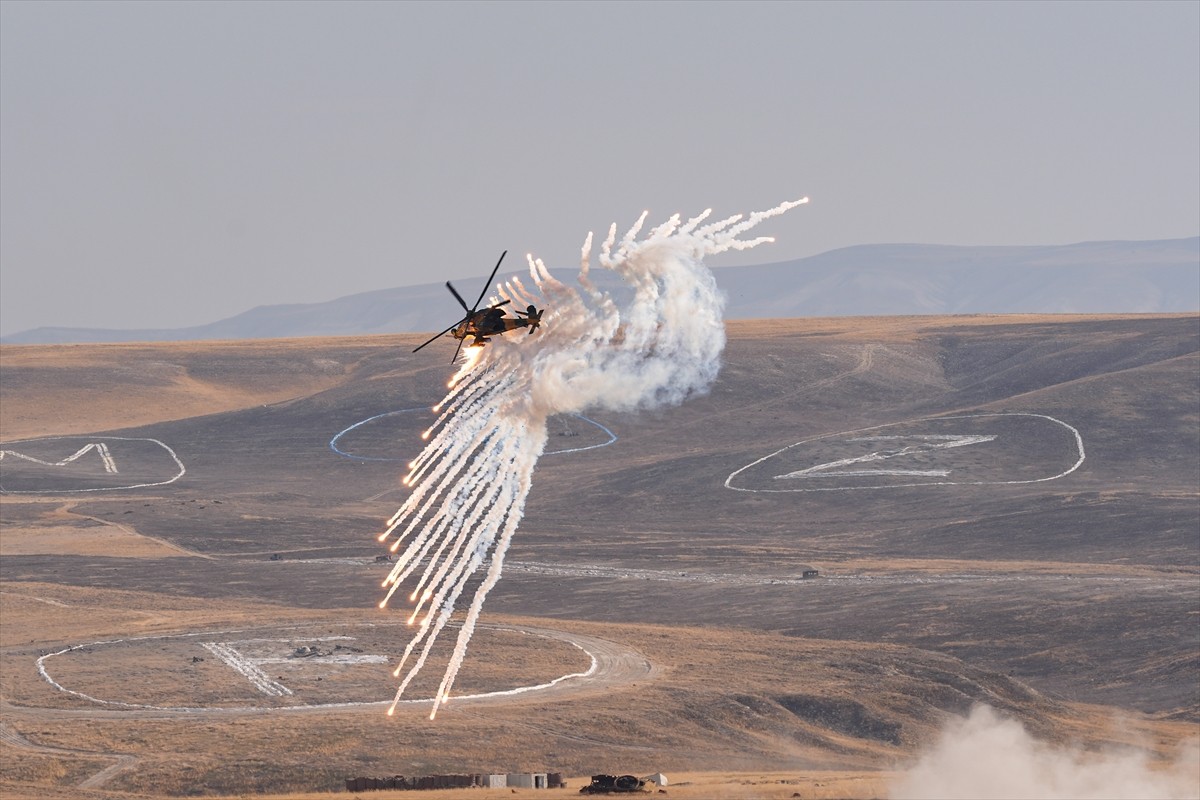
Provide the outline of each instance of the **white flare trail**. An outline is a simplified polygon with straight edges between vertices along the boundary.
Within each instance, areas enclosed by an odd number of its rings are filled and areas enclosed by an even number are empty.
[[[407,687],[423,667],[440,633],[451,621],[469,581],[486,566],[486,571],[462,617],[457,640],[434,701],[430,719],[449,698],[487,594],[501,576],[505,553],[522,517],[534,469],[547,441],[546,421],[550,415],[598,410],[625,411],[673,406],[707,390],[717,375],[724,345],[723,300],[703,259],[713,254],[756,247],[772,238],[738,239],[761,222],[807,202],[807,197],[763,211],[702,225],[711,209],[683,223],[677,214],[640,238],[646,219],[645,212],[618,242],[616,224],[611,227],[597,257],[598,265],[617,274],[632,290],[632,299],[623,303],[597,288],[590,277],[593,237],[589,232],[581,253],[580,292],[554,278],[541,260],[528,256],[532,288],[516,280],[496,288],[502,297],[546,308],[541,328],[530,337],[518,333],[494,337],[486,347],[469,347],[449,385],[450,391],[434,410],[441,415],[422,437],[428,440],[403,482],[413,490],[378,539],[400,555],[385,582],[384,607],[406,578],[418,576],[408,599],[414,607],[408,622],[417,626],[394,672],[397,678],[416,653],[387,713],[392,714]]]

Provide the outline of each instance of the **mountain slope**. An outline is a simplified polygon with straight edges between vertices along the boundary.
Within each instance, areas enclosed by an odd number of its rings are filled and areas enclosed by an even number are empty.
[[[726,319],[933,314],[1010,313],[1168,313],[1200,310],[1200,237],[1173,240],[1093,242],[1061,246],[977,247],[905,244],[865,245],[845,248],[802,259],[756,266],[713,269],[717,282],[727,297]],[[453,322],[460,311],[441,283],[370,291],[321,303],[262,306],[211,324],[177,329],[131,330],[40,328],[8,336],[1,341],[12,344],[247,339],[436,331]],[[592,276],[602,288],[620,291],[612,276],[597,269]],[[454,280],[472,295],[480,276]],[[571,281],[574,270],[556,269],[559,279]]]

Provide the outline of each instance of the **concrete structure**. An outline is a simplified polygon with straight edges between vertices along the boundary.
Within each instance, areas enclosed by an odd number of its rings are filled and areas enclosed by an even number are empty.
[[[543,789],[547,788],[547,773],[509,773],[507,776],[507,787],[512,788],[530,788]]]
[[[559,788],[565,786],[561,773],[533,773],[481,774],[466,774],[436,775],[405,778],[399,775],[382,779],[366,777],[349,778],[345,780],[346,791],[357,792],[385,789],[414,790],[480,787],[493,789],[508,788],[527,788],[536,789]]]
[[[497,777],[503,780],[506,776],[486,776],[479,774],[454,774],[452,775],[436,775],[407,778],[398,775],[386,778],[374,778],[366,777],[348,778],[345,783],[347,791],[356,792],[375,790],[412,790],[462,788],[485,786],[487,777]]]

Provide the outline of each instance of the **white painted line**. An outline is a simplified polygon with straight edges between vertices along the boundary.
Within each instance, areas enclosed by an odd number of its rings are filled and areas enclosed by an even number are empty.
[[[465,695],[452,695],[449,700],[463,700],[496,697],[511,696],[548,689],[564,681],[575,678],[586,678],[591,676],[598,670],[598,661],[596,657],[580,644],[573,641],[564,640],[574,646],[590,658],[590,667],[584,672],[567,674],[541,684],[519,687],[513,689],[484,693]],[[420,700],[400,701],[410,703],[433,702],[429,700]],[[528,631],[521,631],[527,635],[542,636]]]
[[[7,457],[12,457],[51,467],[62,467],[78,459],[94,449],[102,460],[106,473],[118,473],[116,465],[106,444],[102,442],[92,442],[81,448],[73,454],[58,462],[50,462],[13,450],[4,449],[0,451],[0,461]]]
[[[0,594],[6,594],[40,602],[64,608],[70,608],[70,605],[57,600],[5,590],[0,590]]]
[[[610,580],[635,580],[708,585],[727,585],[733,587],[763,586],[804,587],[812,591],[820,591],[837,583],[900,584],[958,584],[972,582],[999,583],[1050,583],[1055,582],[1136,584],[1150,586],[1181,585],[1194,580],[1194,576],[1128,576],[1084,575],[1065,573],[1030,573],[1021,571],[996,573],[953,573],[871,574],[823,572],[819,577],[807,578],[796,575],[733,574],[671,570],[654,570],[608,565],[555,564],[551,563],[510,561],[505,563],[506,571],[553,577],[571,577]]]
[[[329,446],[332,451],[343,457],[359,461],[381,461],[388,462],[405,460],[401,458],[361,456],[344,451],[338,447],[339,440],[348,433],[375,420],[402,414],[429,410],[429,406],[423,406],[381,413],[355,423],[340,431],[331,438]]]
[[[76,690],[66,688],[52,677],[46,667],[46,661],[51,658],[84,648],[114,645],[130,642],[173,639],[182,639],[251,632],[247,629],[238,629],[178,634],[141,636],[73,645],[41,656],[35,662],[40,677],[57,690],[97,704],[122,708],[181,713],[202,713],[215,711],[260,713],[269,712],[349,708],[384,707],[391,705],[391,700],[373,701],[360,701],[268,707],[256,706],[160,706],[101,699]],[[451,700],[472,700],[511,696],[548,689],[568,680],[588,678],[597,673],[599,662],[595,655],[582,644],[567,638],[568,632],[558,636],[501,625],[483,625],[479,627],[499,631],[512,632],[569,643],[590,657],[590,665],[586,671],[566,674],[545,683],[492,692],[466,695],[452,695]],[[433,702],[433,698],[401,700],[400,705],[412,705]],[[311,637],[298,637],[284,641],[293,641],[300,638],[315,640]],[[271,640],[247,639],[242,641],[273,641]],[[370,623],[359,623],[368,627],[377,627]],[[285,630],[299,630],[303,628],[285,628]],[[276,683],[290,694],[290,690]],[[350,637],[325,637],[330,638],[354,638]]]
[[[917,477],[944,477],[950,474],[950,470],[925,470],[882,469],[878,470],[842,470],[811,475],[805,474],[808,470],[776,476],[775,480],[798,478],[839,476],[840,477],[895,476],[901,476],[905,475]]]
[[[397,415],[428,410],[425,406],[387,412],[370,417],[355,423],[340,431],[331,438],[329,445],[331,450],[341,456],[358,461],[400,462],[408,459],[397,457],[378,457],[362,456],[342,450],[338,444],[341,438],[352,431],[375,420]],[[604,425],[580,414],[568,415],[595,426],[610,437],[607,441],[582,447],[547,451],[541,455],[551,455],[581,452],[611,445],[618,439],[617,435]],[[367,500],[372,501],[401,487],[395,487],[372,497]]]
[[[258,658],[252,659],[254,664],[288,664],[311,663],[336,664],[388,664],[388,657],[381,655],[365,655],[331,655],[321,656],[317,655]]]
[[[1075,472],[1084,462],[1086,457],[1082,437],[1077,429],[1063,421],[1048,415],[1026,412],[997,412],[923,418],[827,434],[800,441],[782,448],[736,470],[728,476],[724,484],[726,488],[736,491],[757,493],[880,490],[929,486],[966,485],[1006,485],[1029,484],[1056,480]],[[746,488],[732,485],[735,478],[743,472],[795,447],[805,444],[848,434],[875,431],[904,424],[962,419],[995,418],[1000,417],[1029,417],[1047,420],[1069,430],[1073,436],[1077,450],[1078,458],[1069,468],[1054,475],[1041,478],[1006,481],[935,481],[916,483],[864,486],[813,487],[778,489],[762,489]]]
[[[849,438],[845,441],[876,441],[915,440],[930,440],[928,441],[979,439],[987,441],[994,440],[997,435],[974,435],[952,434],[914,434],[910,435],[880,435]],[[945,445],[950,447],[976,443],[972,441],[965,441],[958,444]]]
[[[918,435],[913,436],[857,437],[845,441],[899,440],[910,439],[922,440],[920,444],[907,446],[897,450],[878,451],[861,456],[833,461],[786,474],[774,476],[776,480],[806,478],[818,473],[815,477],[834,476],[863,476],[877,474],[925,476],[944,476],[949,474],[949,470],[837,470],[836,467],[865,462],[880,461],[933,450],[962,447],[996,440],[996,435]]]
[[[272,664],[323,663],[348,664],[365,663],[363,664],[387,663],[387,657],[382,655],[359,655],[339,654],[298,656],[291,654],[281,657],[252,657],[238,651],[241,658],[253,665]],[[289,638],[257,638],[224,642],[223,645],[249,645],[261,643],[284,643],[291,644],[297,641],[298,636]],[[303,637],[303,641],[314,642],[341,641],[352,641],[356,637],[345,635],[330,635],[315,637]]]
[[[294,694],[289,688],[271,679],[254,663],[228,644],[219,642],[206,642],[202,646],[248,680],[263,693],[270,696],[283,696]]]
[[[547,455],[562,454],[580,452],[607,446],[616,442],[618,437],[609,429],[600,423],[578,414],[571,415],[600,429],[610,437],[607,441],[601,443],[578,448],[549,451],[544,452],[543,455]]]
[[[105,436],[105,441],[137,441],[150,442],[159,446],[167,452],[179,470],[173,477],[163,481],[126,485],[86,488],[46,490],[9,490],[0,485],[0,494],[46,494],[55,495],[88,492],[113,491],[143,488],[166,485],[173,483],[186,474],[186,468],[174,450],[160,440],[150,438]],[[106,471],[113,473],[117,472],[115,462],[106,443],[92,443],[61,463],[48,463],[8,449],[0,451],[0,458],[5,453],[28,460],[52,466],[63,466],[65,462],[78,457],[95,446],[105,464]],[[6,447],[35,442],[60,441],[98,438],[94,436],[62,436],[20,440],[4,443]]]
[[[227,644],[238,644],[242,645],[262,642],[273,643],[291,643],[295,641],[297,637],[292,637],[288,638],[258,638],[235,640],[230,640]],[[318,637],[303,637],[305,641],[341,641],[354,640],[355,637],[344,635],[329,635]]]

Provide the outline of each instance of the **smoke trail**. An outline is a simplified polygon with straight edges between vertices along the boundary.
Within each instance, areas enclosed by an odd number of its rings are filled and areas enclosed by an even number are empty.
[[[614,223],[596,256],[600,267],[616,272],[633,291],[632,301],[620,304],[590,281],[593,237],[589,232],[582,249],[579,280],[584,295],[554,278],[541,260],[528,257],[532,288],[515,279],[497,288],[500,295],[518,305],[546,306],[541,329],[535,335],[496,336],[487,347],[470,347],[449,385],[449,394],[433,409],[441,415],[423,437],[430,442],[411,464],[404,483],[414,489],[378,540],[395,536],[391,552],[403,550],[382,586],[387,590],[382,609],[404,581],[425,565],[408,600],[415,605],[408,623],[418,625],[393,674],[398,678],[415,652],[416,657],[396,692],[389,714],[425,663],[438,636],[450,621],[468,581],[488,563],[487,570],[466,611],[429,718],[448,699],[486,597],[501,575],[505,553],[522,517],[535,465],[547,441],[546,421],[549,415],[599,409],[617,411],[667,407],[707,390],[716,376],[725,341],[721,296],[703,257],[758,246],[771,238],[738,239],[762,221],[807,202],[806,198],[744,217],[740,215],[702,226],[711,210],[683,223],[677,214],[639,239],[647,217],[645,212],[618,242]]]

